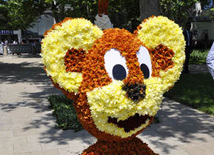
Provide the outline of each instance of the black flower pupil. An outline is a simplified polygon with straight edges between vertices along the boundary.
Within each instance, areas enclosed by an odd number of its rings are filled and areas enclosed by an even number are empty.
[[[144,64],[141,64],[140,67],[142,72],[143,72],[145,80],[146,79],[148,79],[150,74],[150,72],[148,66]]]
[[[124,67],[122,65],[118,64],[113,67],[113,72],[112,70],[113,74],[113,78],[117,80],[122,80],[126,78],[126,71]]]

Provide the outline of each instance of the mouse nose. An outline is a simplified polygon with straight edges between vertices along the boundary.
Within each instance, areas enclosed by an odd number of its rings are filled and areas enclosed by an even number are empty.
[[[130,84],[128,83],[124,85],[122,89],[126,91],[126,95],[131,99],[136,102],[136,101],[140,101],[139,100],[144,98],[146,94],[145,92],[146,90],[146,85],[142,84]]]

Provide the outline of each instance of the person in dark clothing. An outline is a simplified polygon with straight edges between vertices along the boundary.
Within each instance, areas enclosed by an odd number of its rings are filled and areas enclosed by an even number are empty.
[[[185,38],[186,44],[185,51],[185,55],[186,57],[184,65],[183,72],[188,74],[189,73],[189,69],[188,65],[189,67],[189,62],[190,54],[192,51],[192,32],[190,31],[191,27],[191,23],[189,22],[186,23],[186,28],[183,32]]]

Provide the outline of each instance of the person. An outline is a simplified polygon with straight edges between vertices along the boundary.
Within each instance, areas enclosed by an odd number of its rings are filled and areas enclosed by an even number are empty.
[[[196,17],[200,15],[202,13],[201,2],[196,2],[195,5],[195,15]]]
[[[185,55],[186,57],[183,70],[184,70],[183,72],[187,74],[189,73],[189,61],[190,55],[192,51],[192,32],[190,31],[191,29],[191,23],[189,22],[186,23],[186,28],[183,32],[185,38],[186,44],[185,51]]]
[[[204,40],[204,48],[207,49],[208,48],[209,40],[208,30],[204,30],[203,32]]]
[[[0,39],[0,55],[3,55],[4,54],[3,50],[3,46],[4,44]]]
[[[212,46],[207,56],[206,61],[208,69],[213,79],[214,79],[214,41],[212,45]]]
[[[13,44],[17,44],[19,43],[15,40],[14,39]]]
[[[9,40],[5,39],[4,44],[6,47],[8,45],[8,41]]]

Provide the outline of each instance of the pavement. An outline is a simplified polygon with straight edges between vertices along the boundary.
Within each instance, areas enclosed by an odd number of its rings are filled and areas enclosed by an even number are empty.
[[[47,98],[52,94],[63,94],[53,86],[44,71],[40,56],[24,55],[19,56],[13,55],[9,55],[7,56],[0,56],[0,155],[75,155],[79,154],[90,145],[96,142],[96,139],[84,130],[76,133],[70,130],[66,131],[55,129],[55,119],[52,114]],[[159,119],[160,123],[153,124],[137,136],[143,141],[146,142],[153,151],[162,155],[214,155],[214,116],[209,115],[198,111],[174,101],[167,99],[163,99],[162,108],[157,115]],[[195,73],[199,70],[202,72],[207,72],[207,67],[202,65],[200,66],[190,66],[190,74]]]

